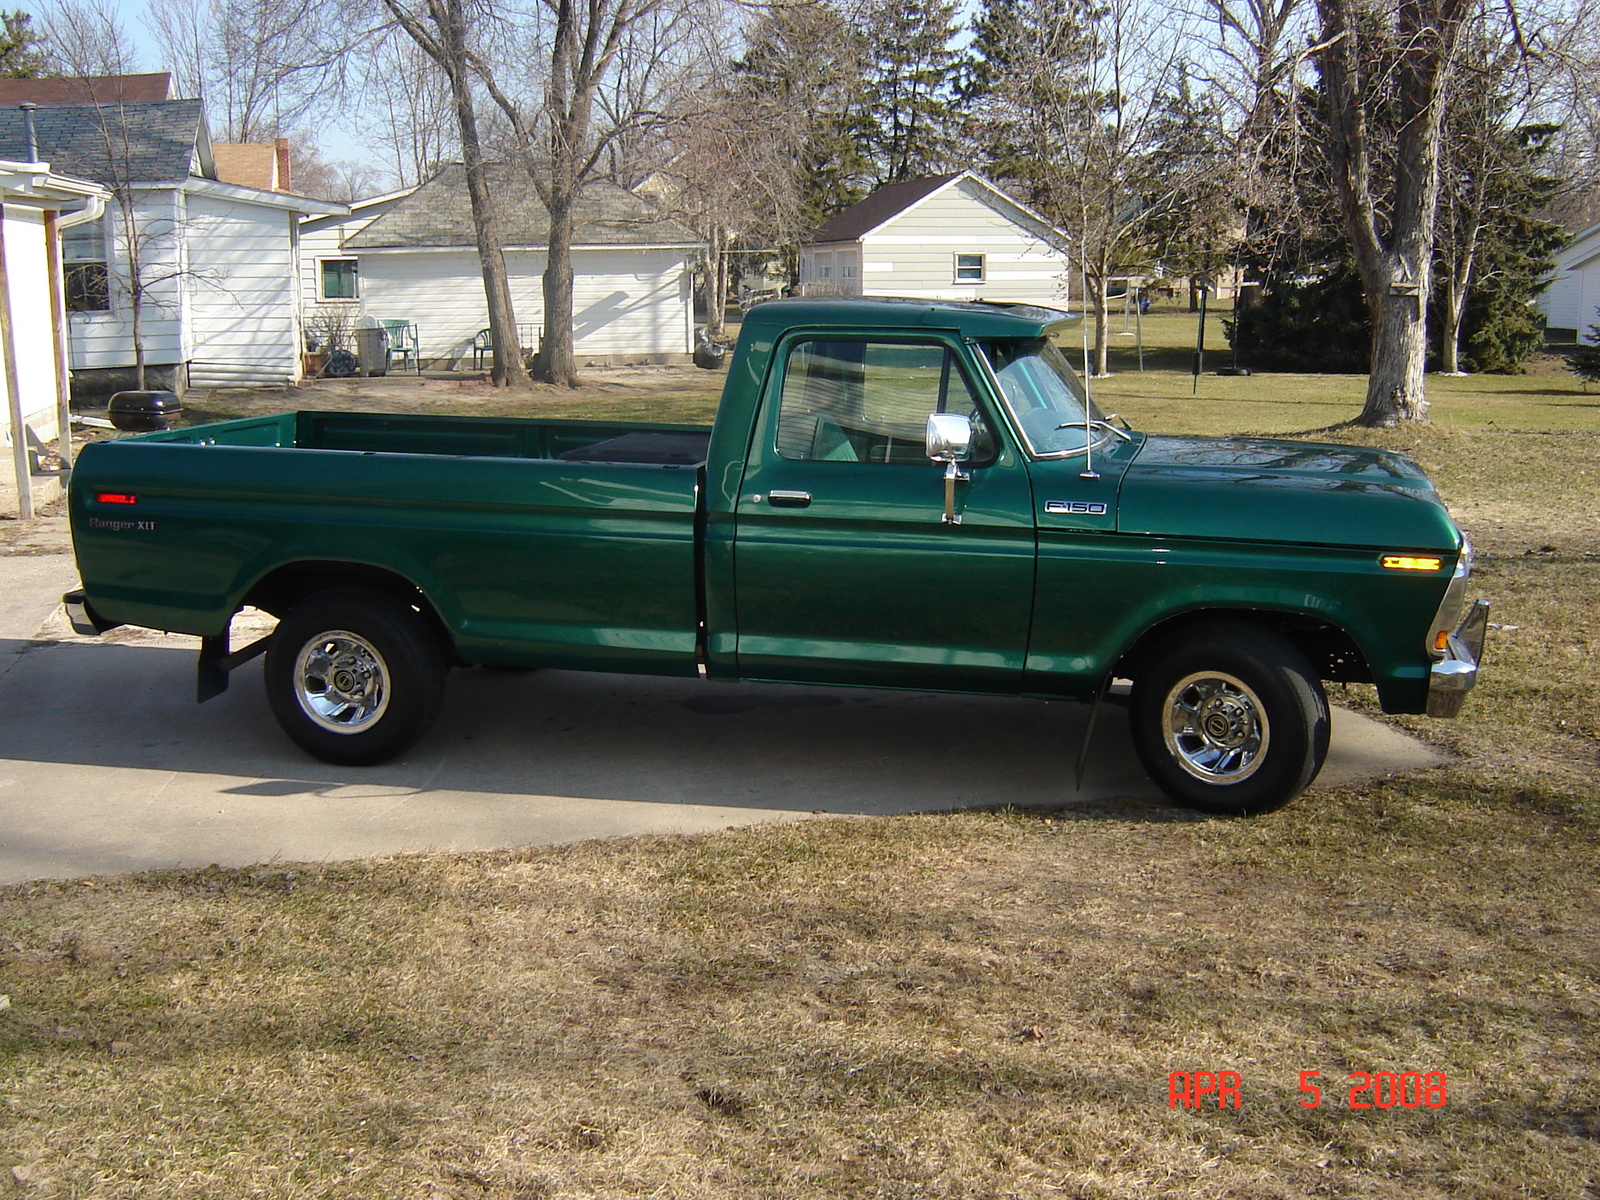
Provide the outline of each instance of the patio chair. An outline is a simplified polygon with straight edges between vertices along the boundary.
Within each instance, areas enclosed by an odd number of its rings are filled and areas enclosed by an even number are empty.
[[[385,330],[388,340],[388,366],[390,370],[396,369],[397,361],[401,370],[413,370],[420,374],[420,362],[418,328],[414,323],[401,319],[380,319],[380,324]]]
[[[473,371],[483,370],[485,356],[492,355],[494,350],[491,329],[483,328],[474,335],[470,347],[473,358]]]

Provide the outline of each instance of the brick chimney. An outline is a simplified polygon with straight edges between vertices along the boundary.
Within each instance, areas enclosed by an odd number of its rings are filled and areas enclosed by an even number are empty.
[[[276,170],[275,190],[282,192],[288,192],[292,191],[289,143],[287,138],[275,138]]]

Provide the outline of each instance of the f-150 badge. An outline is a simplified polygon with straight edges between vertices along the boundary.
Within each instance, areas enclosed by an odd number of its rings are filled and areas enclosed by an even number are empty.
[[[1050,500],[1045,503],[1044,512],[1051,514],[1104,515],[1108,512],[1107,504],[1103,502],[1069,501],[1060,500]]]

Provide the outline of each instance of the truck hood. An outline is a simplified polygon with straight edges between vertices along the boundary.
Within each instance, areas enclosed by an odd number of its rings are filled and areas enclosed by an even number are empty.
[[[1117,529],[1128,533],[1403,549],[1454,550],[1462,543],[1459,534],[1428,478],[1412,460],[1398,454],[1352,446],[1255,439],[1149,436],[1124,476],[1118,506]]]

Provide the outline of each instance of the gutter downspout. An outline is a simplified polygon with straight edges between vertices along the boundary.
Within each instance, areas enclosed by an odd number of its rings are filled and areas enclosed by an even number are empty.
[[[69,318],[65,308],[64,267],[60,231],[101,219],[104,215],[107,196],[103,193],[87,196],[84,208],[70,213],[45,212],[46,245],[52,307],[52,325],[55,339],[59,436],[59,452],[64,472],[70,472],[73,465],[69,370],[70,347]]]

